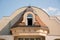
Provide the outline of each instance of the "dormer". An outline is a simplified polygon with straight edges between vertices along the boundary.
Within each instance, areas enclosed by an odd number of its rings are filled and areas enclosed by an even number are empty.
[[[33,27],[38,26],[39,27],[46,26],[41,20],[37,14],[36,15],[32,7],[30,6],[28,6],[23,12],[20,18],[19,19],[13,26],[35,26]]]
[[[13,32],[11,33],[15,35],[16,32],[18,36],[19,32],[21,35],[22,32],[26,34],[27,35],[26,33],[30,33],[31,34],[33,32],[32,36],[33,35],[37,33],[43,32],[41,33],[43,33],[44,30],[45,34],[41,34],[42,35],[46,35],[48,33],[48,29],[46,25],[42,22],[38,15],[36,14],[35,13],[32,7],[30,6],[28,6],[22,13],[22,14],[18,21],[13,25],[11,31]],[[39,34],[37,34],[37,35],[38,35]]]

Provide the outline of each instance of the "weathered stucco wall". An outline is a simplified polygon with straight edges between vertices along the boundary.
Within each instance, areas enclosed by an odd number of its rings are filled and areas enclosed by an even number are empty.
[[[39,16],[43,23],[47,24],[46,25],[49,29],[49,35],[60,35],[60,31],[59,33],[60,29],[60,25],[56,20],[50,19],[50,16],[46,14],[47,13],[42,10],[35,7],[33,8],[35,13]]]

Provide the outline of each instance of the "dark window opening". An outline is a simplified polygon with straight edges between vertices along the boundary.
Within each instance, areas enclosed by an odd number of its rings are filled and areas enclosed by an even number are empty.
[[[36,40],[41,40],[41,38],[36,38]]]
[[[29,38],[25,38],[25,40],[29,40]]]
[[[18,38],[18,40],[23,40],[23,38]]]
[[[18,38],[18,40],[41,40],[41,38]],[[42,38],[42,40],[43,40],[43,39]]]
[[[54,39],[56,40],[60,40],[60,39]]]
[[[27,24],[28,26],[32,26],[33,18],[32,14],[28,14],[27,19]]]
[[[30,40],[34,40],[34,38],[30,38]]]
[[[28,26],[32,26],[32,18],[28,18],[27,21],[28,19]]]

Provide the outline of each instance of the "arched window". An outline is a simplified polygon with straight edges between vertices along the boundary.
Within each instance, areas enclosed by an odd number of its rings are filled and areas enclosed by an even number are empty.
[[[32,14],[28,14],[27,18],[27,22],[28,26],[32,26],[33,21],[33,17]]]

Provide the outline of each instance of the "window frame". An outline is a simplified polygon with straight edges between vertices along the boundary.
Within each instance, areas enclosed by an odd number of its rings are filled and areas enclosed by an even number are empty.
[[[28,15],[27,13],[27,19],[26,17],[27,23],[26,21],[27,25],[28,26],[29,26],[28,23],[28,18],[32,18],[32,23],[31,27],[33,24],[33,15],[29,13]],[[30,17],[30,15],[31,15],[31,16]]]

